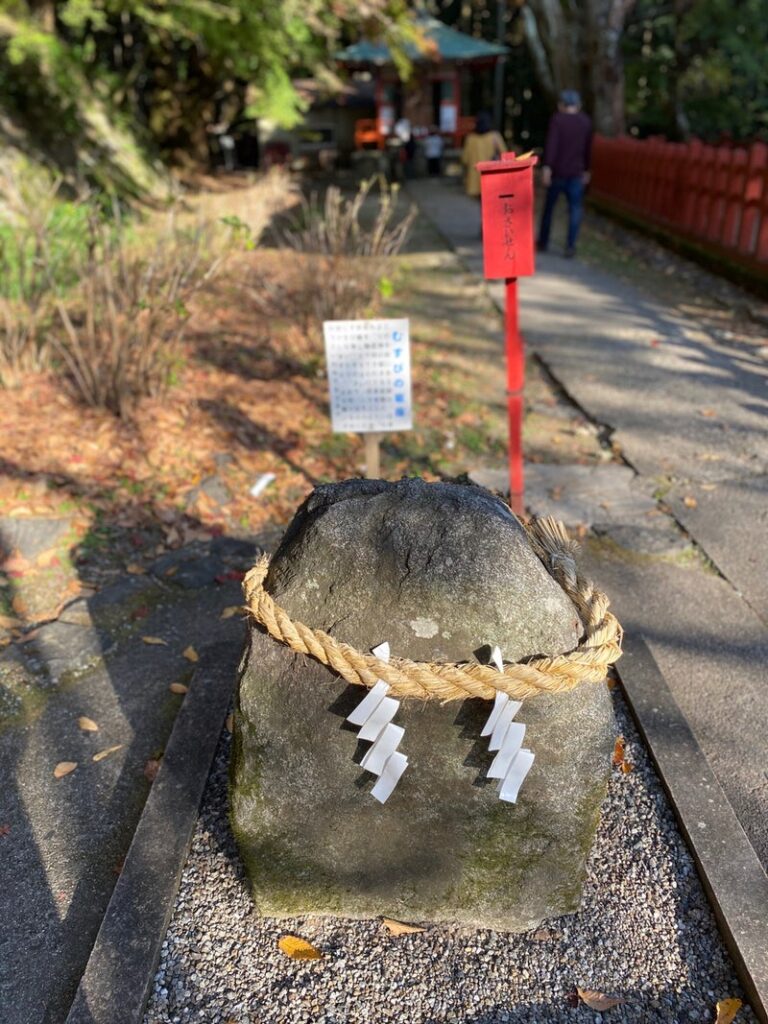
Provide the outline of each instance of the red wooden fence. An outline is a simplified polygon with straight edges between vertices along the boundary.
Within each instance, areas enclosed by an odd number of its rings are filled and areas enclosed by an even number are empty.
[[[768,144],[756,141],[749,148],[707,145],[697,140],[687,143],[677,143],[656,139],[639,140],[627,137],[610,138],[596,136],[594,144],[591,190],[596,198],[712,251],[749,267],[768,279]]]

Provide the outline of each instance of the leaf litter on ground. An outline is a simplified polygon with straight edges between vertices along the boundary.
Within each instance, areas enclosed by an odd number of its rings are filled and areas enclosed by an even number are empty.
[[[307,941],[297,936],[291,935],[284,935],[278,941],[278,947],[284,954],[292,959],[299,960],[314,960],[321,959],[323,955],[319,949]]]
[[[406,934],[411,934],[422,933],[426,930],[422,927],[416,926],[401,922],[394,919],[385,918],[382,918],[382,924],[389,933],[394,936],[398,936]]]
[[[94,762],[99,762],[110,756],[112,754],[123,748],[124,744],[118,744],[102,750],[93,755],[92,760]]]
[[[619,768],[625,775],[633,770],[634,766],[627,760],[625,751],[626,743],[624,736],[620,735],[616,739],[612,756],[612,762],[613,766]]]
[[[714,1024],[732,1024],[743,1004],[741,999],[736,998],[729,998],[717,1001],[716,1010],[716,1018]]]
[[[606,1011],[626,1001],[623,998],[610,996],[598,991],[583,989],[577,986],[576,990],[581,1001],[591,1009],[601,1012]]]

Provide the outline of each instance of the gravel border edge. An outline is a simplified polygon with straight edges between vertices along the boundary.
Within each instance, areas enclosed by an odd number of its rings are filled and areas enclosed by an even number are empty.
[[[177,718],[158,775],[154,783],[65,1024],[141,1024],[197,818],[198,809],[232,691],[239,655],[230,645],[218,644],[204,649],[190,689]],[[768,1024],[768,878],[642,636],[625,637],[623,658],[617,667],[628,704],[653,761],[692,854],[722,934],[757,1018]]]
[[[616,666],[629,707],[650,754],[698,870],[705,891],[740,980],[759,1021],[768,1024],[768,877],[670,690],[643,636],[624,636],[624,656]]]
[[[183,705],[179,710],[156,778],[151,789],[65,1024],[135,1024],[142,1019],[191,842],[201,799],[231,697],[241,652],[231,644],[221,643],[204,647]]]

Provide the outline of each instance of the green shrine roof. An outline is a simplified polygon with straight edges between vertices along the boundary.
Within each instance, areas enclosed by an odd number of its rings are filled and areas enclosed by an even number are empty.
[[[418,16],[417,21],[425,36],[434,46],[434,52],[423,53],[416,46],[410,45],[405,48],[408,55],[414,62],[434,60],[436,56],[443,60],[467,61],[501,56],[509,52],[507,47],[475,38],[458,31],[429,16]],[[384,43],[367,40],[363,40],[333,54],[337,61],[350,64],[373,63],[379,65],[387,64],[392,62],[390,50]]]

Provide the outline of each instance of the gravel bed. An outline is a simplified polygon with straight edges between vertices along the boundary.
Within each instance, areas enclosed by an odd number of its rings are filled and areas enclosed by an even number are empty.
[[[626,736],[631,773],[614,770],[589,864],[582,908],[576,915],[554,919],[536,931],[520,935],[434,926],[419,934],[391,937],[380,922],[308,917],[281,922],[259,916],[252,904],[227,821],[227,770],[231,737],[223,735],[204,797],[201,813],[163,950],[144,1024],[387,1024],[478,1024],[621,1021],[630,1024],[714,1022],[716,1000],[743,995],[687,850],[645,750],[633,726],[618,690],[614,690],[618,730]],[[277,950],[277,939],[288,932],[306,938],[324,951],[322,960],[295,962]],[[626,1002],[602,1014],[577,1001],[575,986],[621,996]],[[756,1024],[747,1006],[740,1011],[735,1024]]]

